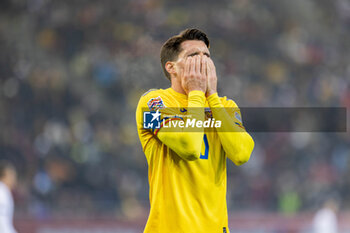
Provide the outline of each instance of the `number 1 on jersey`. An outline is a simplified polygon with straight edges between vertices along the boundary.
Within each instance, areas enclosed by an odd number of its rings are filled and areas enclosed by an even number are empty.
[[[208,135],[204,134],[203,138],[205,146],[205,151],[204,155],[200,154],[200,159],[208,159],[209,152],[209,148],[207,136]]]

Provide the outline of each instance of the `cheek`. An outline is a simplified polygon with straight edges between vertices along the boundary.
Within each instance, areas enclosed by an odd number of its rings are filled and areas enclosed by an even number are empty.
[[[178,72],[182,70],[183,68],[184,70],[184,62],[180,61],[176,64],[176,71]]]

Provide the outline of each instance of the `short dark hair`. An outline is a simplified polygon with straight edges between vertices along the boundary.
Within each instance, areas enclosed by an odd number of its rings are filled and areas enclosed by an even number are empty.
[[[166,62],[171,61],[175,61],[178,57],[179,53],[182,51],[181,47],[181,43],[188,40],[199,40],[204,42],[209,49],[210,45],[209,40],[205,33],[198,29],[187,29],[172,37],[167,40],[163,45],[161,49],[161,53],[160,55],[162,68],[167,78],[170,80],[170,75],[165,68],[165,66]]]
[[[9,169],[10,170],[16,171],[15,170],[15,169],[14,165],[10,162],[6,160],[1,160],[0,163],[0,179],[2,179],[5,175],[5,171]]]

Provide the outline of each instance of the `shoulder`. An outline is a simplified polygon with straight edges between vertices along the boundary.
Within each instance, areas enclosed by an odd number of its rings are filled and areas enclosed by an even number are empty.
[[[151,111],[155,111],[158,109],[162,109],[166,107],[168,102],[169,102],[169,96],[166,90],[162,89],[150,89],[141,96],[138,106],[141,107],[148,107]]]
[[[230,115],[234,116],[236,122],[240,124],[237,124],[242,127],[243,127],[242,121],[242,117],[241,112],[238,106],[234,100],[230,99],[225,96],[224,97],[220,97],[220,99],[225,108],[226,108]]]
[[[220,97],[220,99],[222,103],[224,106],[225,107],[239,108],[238,107],[238,106],[234,100],[230,99],[225,96],[224,97]]]
[[[165,97],[166,95],[166,90],[162,89],[151,89],[142,94],[141,98],[139,99],[146,99],[153,98],[158,96]]]
[[[153,92],[153,94],[160,91],[161,90],[163,89],[149,89],[149,90],[144,93],[143,93],[141,98],[144,96],[148,95],[149,93]]]

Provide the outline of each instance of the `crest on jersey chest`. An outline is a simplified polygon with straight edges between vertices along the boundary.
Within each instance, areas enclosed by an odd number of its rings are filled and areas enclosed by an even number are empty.
[[[208,119],[213,118],[211,109],[209,108],[205,108],[205,118]]]

